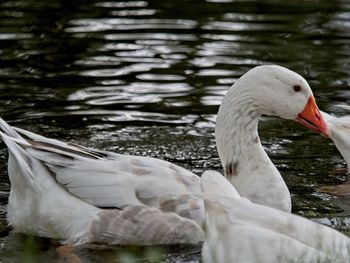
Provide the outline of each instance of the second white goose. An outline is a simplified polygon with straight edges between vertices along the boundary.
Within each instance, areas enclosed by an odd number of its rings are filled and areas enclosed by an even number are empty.
[[[310,263],[327,262],[348,263],[350,256],[350,238],[330,228],[296,215],[250,202],[248,199],[240,197],[236,190],[218,172],[208,171],[202,175],[203,196],[207,213],[205,241],[202,250],[202,258],[204,263],[272,263],[287,262]]]

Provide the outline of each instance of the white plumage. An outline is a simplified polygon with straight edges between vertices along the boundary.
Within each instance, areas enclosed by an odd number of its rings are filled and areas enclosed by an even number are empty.
[[[350,238],[330,228],[292,214],[265,206],[253,203],[245,198],[241,198],[236,191],[221,174],[212,171],[202,174],[203,194],[207,214],[206,223],[206,235],[202,250],[202,258],[204,263],[268,263],[291,262],[306,263],[317,262],[331,262],[344,263],[349,262],[350,254]],[[215,191],[208,190],[214,187]]]
[[[180,243],[197,242],[203,239],[201,227],[206,219],[203,200],[199,196],[201,192],[201,181],[199,177],[183,168],[165,161],[148,157],[131,156],[90,149],[41,136],[22,129],[11,127],[4,120],[0,121],[1,136],[9,150],[9,160],[8,167],[11,186],[8,208],[8,221],[16,231],[59,239],[69,244],[80,244],[96,242],[111,244],[131,244]],[[270,206],[282,210],[291,211],[291,202],[289,192],[280,174],[263,149],[257,131],[259,118],[263,114],[279,116],[283,118],[297,120],[309,128],[328,136],[328,130],[315,103],[311,89],[303,78],[294,72],[279,66],[260,66],[249,71],[234,84],[225,97],[218,113],[216,131],[216,139],[220,158],[224,167],[225,175],[234,186],[240,195],[254,202]],[[154,228],[153,222],[167,226],[157,235],[146,232]],[[147,220],[139,220],[138,210],[142,211]]]
[[[327,124],[330,130],[330,132],[331,138],[348,165],[348,171],[350,171],[350,115],[343,116],[341,117],[337,117],[321,111],[321,113]],[[345,105],[338,105],[338,107],[344,108],[350,111],[350,107]]]

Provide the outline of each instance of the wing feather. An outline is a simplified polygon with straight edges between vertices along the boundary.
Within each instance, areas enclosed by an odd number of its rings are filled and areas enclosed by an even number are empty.
[[[25,153],[38,160],[47,167],[57,182],[69,192],[81,199],[99,207],[116,207],[120,208],[129,205],[138,205],[143,204],[160,208],[160,200],[164,201],[167,198],[172,198],[179,195],[192,192],[196,193],[200,192],[200,178],[187,170],[181,167],[162,160],[148,157],[143,157],[124,155],[91,149],[81,146],[52,139],[18,128],[11,127],[4,121],[0,125],[9,134],[13,136],[12,140],[18,140],[21,144],[25,145]]]
[[[201,193],[200,178],[187,170],[174,164],[155,158],[124,155],[96,150],[44,137],[22,129],[9,126],[6,122],[2,121],[0,127],[11,137],[11,141],[15,140],[14,144],[21,144],[21,147],[14,147],[10,149],[22,151],[25,155],[38,161],[49,169],[50,174],[64,189],[80,199],[98,207],[115,208],[122,208],[129,205],[145,205],[158,208],[167,200],[172,201],[185,194]],[[202,202],[194,201],[189,203],[193,210],[193,216],[202,220],[204,216]],[[179,202],[175,201],[173,207],[174,211],[178,211],[191,217],[191,213],[188,213],[190,207],[185,207],[184,199]],[[168,207],[166,212],[173,212]],[[3,135],[5,141],[7,135]]]
[[[174,213],[169,212],[165,213],[157,209],[144,206],[129,206],[122,210],[104,210],[99,213],[99,218],[94,221],[91,228],[91,241],[97,243],[106,243],[112,245],[134,244],[141,245],[168,244],[191,244],[203,241],[204,235],[200,227],[191,220],[182,218]]]

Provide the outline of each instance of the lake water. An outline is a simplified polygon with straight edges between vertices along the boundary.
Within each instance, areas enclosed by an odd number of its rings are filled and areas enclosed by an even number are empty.
[[[174,162],[199,174],[206,169],[221,170],[213,136],[216,112],[224,94],[236,79],[252,67],[262,64],[277,64],[285,66],[301,74],[309,81],[321,109],[339,115],[347,114],[344,110],[337,108],[335,104],[350,104],[350,3],[346,1],[283,1],[185,0],[81,1],[53,0],[49,1],[31,0],[1,0],[0,8],[0,116],[14,125],[48,136],[96,148],[123,153],[152,156]],[[293,122],[272,118],[264,118],[260,125],[260,134],[266,150],[284,177],[292,194],[294,213],[320,220],[348,234],[350,227],[350,198],[333,196],[319,192],[320,186],[341,184],[347,179],[344,162],[332,143]],[[50,241],[11,233],[6,225],[5,215],[8,195],[10,187],[6,169],[7,151],[1,143],[0,155],[0,257],[3,262],[46,262],[50,261],[60,262]],[[127,262],[120,256],[130,253],[142,263],[149,253],[148,248],[127,247],[114,250],[83,250],[79,252],[85,262]],[[164,262],[199,262],[199,248],[160,248],[165,254]]]

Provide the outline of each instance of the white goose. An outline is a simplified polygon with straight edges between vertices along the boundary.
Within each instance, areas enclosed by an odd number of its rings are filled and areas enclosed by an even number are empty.
[[[202,250],[203,263],[268,263],[291,262],[305,263],[318,262],[330,262],[345,263],[350,261],[350,238],[330,228],[292,214],[262,205],[252,203],[247,198],[242,198],[229,182],[219,173],[212,171],[207,171],[202,176],[203,197],[205,201],[205,208],[207,213],[206,228],[206,235]]]
[[[181,243],[196,242],[203,238],[201,230],[197,225],[202,226],[205,218],[203,201],[199,198],[189,197],[189,193],[201,193],[201,184],[198,176],[178,166],[162,160],[146,157],[131,156],[95,150],[47,138],[22,129],[12,127],[2,120],[0,121],[1,136],[9,150],[8,170],[11,183],[7,219],[16,231],[63,240],[66,244],[79,244],[95,242],[111,244],[127,244]],[[329,132],[327,127],[319,112],[309,85],[300,75],[280,66],[259,66],[246,73],[234,84],[225,97],[218,113],[216,131],[216,138],[219,155],[225,171],[225,175],[241,195],[255,202],[289,212],[291,208],[290,194],[280,174],[263,149],[257,131],[259,118],[262,114],[279,116],[288,119],[297,120],[309,128],[327,137]],[[157,233],[150,234],[156,225],[152,218],[163,220],[164,228]],[[158,210],[152,208],[156,208],[169,213],[161,216]],[[147,220],[139,216],[143,213],[149,215]],[[176,222],[184,227],[174,227]],[[166,224],[168,219],[171,223]]]
[[[328,127],[329,127],[330,132],[330,136],[334,143],[345,160],[348,166],[348,171],[350,171],[350,115],[348,115],[340,117],[336,117],[325,112],[321,111],[322,116],[326,122]],[[338,105],[338,107],[344,108],[350,111],[350,107],[346,105]]]
[[[346,115],[341,117],[336,117],[327,113],[320,111],[329,128],[330,132],[330,136],[334,143],[337,148],[345,160],[347,164],[347,171],[350,172],[350,115]],[[320,187],[320,191],[323,192],[335,195],[339,195],[350,196],[350,181],[348,180],[340,185],[326,186]],[[346,105],[337,105],[337,106],[345,109],[350,110],[350,107]]]

